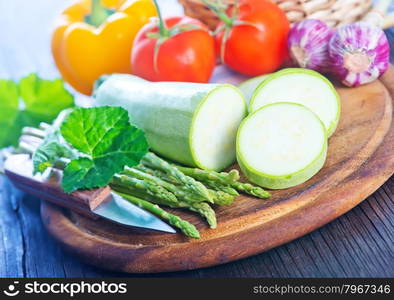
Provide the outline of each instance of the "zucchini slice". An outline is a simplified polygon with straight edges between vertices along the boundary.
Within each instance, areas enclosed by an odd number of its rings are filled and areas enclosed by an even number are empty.
[[[255,91],[250,102],[249,111],[251,112],[255,111],[259,108],[268,104],[278,102],[292,102],[301,104],[307,107],[317,114],[327,129],[328,137],[334,133],[340,118],[340,98],[331,82],[326,78],[317,72],[310,70],[298,68],[290,68],[284,69],[275,73],[260,84]]]
[[[266,75],[262,75],[248,79],[239,84],[238,87],[242,92],[244,96],[247,103],[249,104],[250,101],[255,90],[259,85],[260,84],[270,76],[270,74],[264,74]]]
[[[262,107],[250,115],[241,123],[237,138],[237,159],[241,169],[245,175],[251,182],[270,189],[279,189],[291,187],[305,182],[318,172],[324,164],[327,153],[327,136],[325,128],[318,116],[309,109],[302,105],[293,103],[283,103],[279,102]]]

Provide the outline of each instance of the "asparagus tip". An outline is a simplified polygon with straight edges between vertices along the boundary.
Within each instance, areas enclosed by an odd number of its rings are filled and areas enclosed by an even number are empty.
[[[232,182],[235,182],[239,180],[240,178],[239,171],[235,169],[233,169],[228,173],[229,175],[229,177]]]

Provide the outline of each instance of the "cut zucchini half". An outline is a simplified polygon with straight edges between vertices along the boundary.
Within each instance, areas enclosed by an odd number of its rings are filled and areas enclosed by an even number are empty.
[[[299,68],[288,68],[275,73],[259,85],[253,94],[249,107],[249,111],[253,112],[261,107],[271,103],[280,102],[292,102],[304,105],[317,114],[322,121],[326,128],[329,137],[334,133],[340,118],[340,98],[332,83],[326,78],[317,72]]]
[[[242,92],[248,105],[249,105],[249,103],[255,90],[258,86],[261,83],[265,80],[271,75],[269,74],[264,74],[266,75],[262,75],[248,79],[249,80],[244,81],[238,85],[238,87]]]
[[[190,130],[190,147],[192,156],[196,166],[203,169],[218,170],[222,170],[232,164],[235,159],[236,134],[240,124],[246,115],[247,109],[245,102],[239,90],[232,86],[226,84],[212,90],[199,105],[194,113],[192,123]]]
[[[131,122],[143,130],[150,146],[153,151],[166,158],[185,165],[219,171],[231,165],[235,160],[235,144],[236,136],[239,125],[247,113],[247,107],[242,94],[240,90],[231,84],[209,84],[178,82],[150,82],[135,76],[126,74],[113,74],[104,78],[96,86],[94,94],[94,105],[99,106],[120,106],[128,110]]]
[[[241,124],[237,136],[237,159],[241,169],[245,175],[251,182],[270,189],[281,189],[291,187],[305,182],[317,173],[323,167],[327,153],[327,135],[324,125],[315,113],[303,105],[283,102],[266,105],[248,116]]]

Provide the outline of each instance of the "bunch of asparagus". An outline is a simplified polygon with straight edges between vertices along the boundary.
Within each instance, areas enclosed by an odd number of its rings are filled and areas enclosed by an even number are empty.
[[[261,188],[247,183],[240,182],[239,172],[235,169],[228,172],[218,172],[185,167],[172,164],[149,152],[142,160],[140,165],[133,167],[127,167],[120,173],[114,176],[110,184],[113,190],[129,201],[164,219],[190,237],[199,238],[200,234],[194,225],[162,209],[157,205],[162,205],[173,208],[183,208],[195,212],[204,217],[211,228],[215,228],[217,224],[215,212],[211,205],[231,205],[240,191],[260,198],[267,198],[271,195]],[[38,128],[24,127],[17,152],[33,154],[45,138],[46,134],[51,130],[51,125],[42,122]],[[54,165],[62,170],[67,164],[67,159],[61,159]]]

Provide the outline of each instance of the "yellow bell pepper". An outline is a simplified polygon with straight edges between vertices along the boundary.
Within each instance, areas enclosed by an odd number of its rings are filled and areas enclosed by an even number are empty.
[[[65,81],[78,91],[87,95],[91,94],[94,82],[103,74],[117,73],[131,73],[131,51],[134,39],[140,28],[148,22],[150,18],[158,15],[152,0],[78,0],[68,8],[58,17],[52,37],[52,53],[57,66]]]

